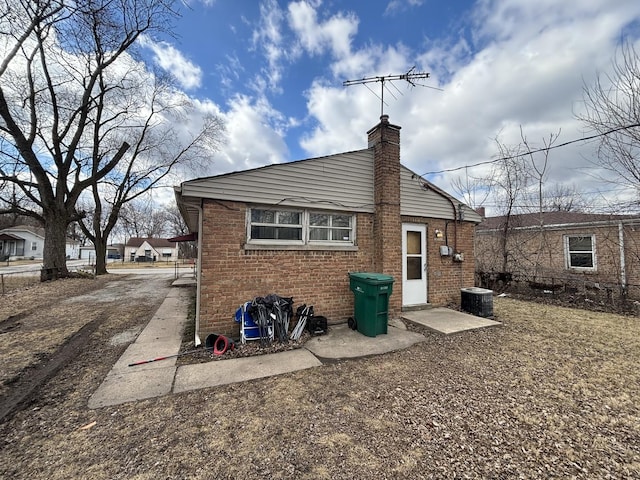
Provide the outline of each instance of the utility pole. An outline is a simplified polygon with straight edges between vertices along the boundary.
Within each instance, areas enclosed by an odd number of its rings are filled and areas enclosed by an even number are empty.
[[[394,81],[404,80],[412,86],[421,86],[440,90],[440,89],[421,84],[414,82],[417,80],[430,78],[430,74],[425,72],[414,72],[415,66],[404,74],[381,76],[366,77],[358,80],[347,80],[343,82],[343,87],[363,84],[377,96],[381,101],[381,117],[384,113],[384,107],[385,103],[384,98],[385,82],[391,82],[392,86]],[[381,83],[381,94],[379,96],[365,84],[379,82]],[[401,93],[395,85],[394,86],[399,93]],[[395,97],[389,89],[390,94]]]

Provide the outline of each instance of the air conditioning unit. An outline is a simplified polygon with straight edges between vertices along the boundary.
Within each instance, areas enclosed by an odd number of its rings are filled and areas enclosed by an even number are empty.
[[[476,316],[487,318],[493,316],[493,291],[487,289],[476,287],[461,288],[461,309]]]

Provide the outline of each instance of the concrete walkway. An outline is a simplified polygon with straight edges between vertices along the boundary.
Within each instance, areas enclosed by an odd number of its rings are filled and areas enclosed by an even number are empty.
[[[389,321],[388,334],[369,337],[349,329],[347,325],[332,325],[327,334],[308,340],[303,348],[271,354],[214,361],[176,367],[176,357],[179,352],[191,294],[191,288],[172,288],[166,298],[149,323],[124,353],[89,400],[88,408],[97,408],[157,397],[165,395],[277,375],[321,366],[323,361],[377,355],[406,348],[425,339],[423,335],[409,331],[402,321]],[[499,323],[446,309],[432,309],[418,312],[403,312],[403,318],[445,333],[489,326]],[[193,284],[192,280],[182,278],[175,281],[173,287],[188,287]],[[159,359],[152,362],[134,366],[128,366],[137,361]]]

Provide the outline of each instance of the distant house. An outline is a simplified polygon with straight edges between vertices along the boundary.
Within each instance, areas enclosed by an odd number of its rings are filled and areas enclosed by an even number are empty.
[[[92,245],[88,245],[79,247],[79,254],[78,258],[83,260],[87,260],[91,262],[95,261],[96,256],[95,247]],[[122,255],[123,245],[121,244],[107,246],[107,260],[117,260],[122,259]]]
[[[0,230],[0,260],[4,260],[8,259],[13,260],[34,258],[32,259],[43,259],[45,232],[43,228],[28,226],[16,226]],[[79,252],[79,243],[71,239],[67,239],[66,244],[66,254],[67,258],[78,258]]]
[[[133,237],[126,243],[124,250],[124,260],[129,261],[143,262],[164,261],[176,261],[178,258],[178,249],[176,243],[170,241],[166,239]]]
[[[634,299],[640,299],[640,215],[611,215],[570,212],[546,212],[541,213],[486,218],[476,229],[475,246],[478,283],[488,287],[503,286],[507,284],[540,292],[558,294],[564,292],[586,294],[611,299],[620,295]]]

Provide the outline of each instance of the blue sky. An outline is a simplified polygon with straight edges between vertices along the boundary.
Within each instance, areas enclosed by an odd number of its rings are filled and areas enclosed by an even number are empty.
[[[378,122],[380,113],[379,84],[370,85],[376,94],[361,85],[342,87],[343,80],[404,73],[413,67],[432,76],[414,88],[400,81],[385,95],[386,109],[392,123],[402,126],[402,163],[452,193],[451,181],[463,174],[480,175],[487,172],[487,166],[454,172],[430,173],[486,161],[498,154],[494,140],[498,135],[504,143],[519,143],[521,127],[533,148],[558,131],[562,142],[585,136],[585,127],[574,118],[582,109],[582,87],[611,70],[611,60],[622,37],[640,46],[640,3],[636,0],[583,0],[579,2],[511,0],[453,1],[431,0],[373,0],[359,2],[336,0],[279,1],[186,0],[174,29],[176,36],[144,41],[143,53],[162,68],[173,73],[182,89],[205,110],[219,114],[227,123],[226,145],[213,157],[212,174],[366,148],[366,131]],[[595,145],[580,143],[551,153],[547,184],[557,182],[589,192],[606,191],[609,199],[624,194],[599,181],[592,163]]]

